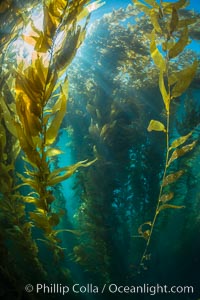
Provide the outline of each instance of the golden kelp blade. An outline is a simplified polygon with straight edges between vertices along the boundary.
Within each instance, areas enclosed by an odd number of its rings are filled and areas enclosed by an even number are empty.
[[[23,201],[27,203],[35,203],[38,199],[35,197],[29,196],[26,196],[22,197]]]
[[[1,101],[1,107],[3,111],[3,115],[5,122],[6,127],[11,134],[16,137],[17,137],[17,134],[16,129],[14,123],[13,117],[12,117],[10,112],[7,106],[7,105],[4,100],[2,96],[0,99]]]
[[[34,108],[38,106],[37,105],[32,107],[33,102],[31,102],[31,101],[26,94],[20,93],[16,101],[16,107],[19,118],[26,135],[30,136],[27,138],[30,138],[34,136],[37,136],[41,129],[42,128],[40,118],[39,118],[37,110],[39,108]],[[32,113],[35,112],[36,114]],[[32,143],[34,142],[32,141],[31,141]]]
[[[150,15],[151,19],[151,23],[153,24],[155,31],[159,32],[157,33],[162,33],[162,30],[158,21],[159,19],[159,13],[157,12],[153,9],[152,8]]]
[[[163,187],[168,185],[169,184],[173,183],[179,179],[184,173],[184,171],[182,170],[180,170],[174,173],[170,174],[164,178],[162,185]]]
[[[45,213],[43,212],[47,211],[48,207],[47,206],[47,201],[43,201],[43,199],[40,199],[36,197],[26,196],[24,198],[23,196],[23,201],[26,203],[30,203],[35,204],[35,205],[37,208],[37,212]]]
[[[65,167],[61,168],[57,169],[59,170],[54,170],[53,172],[49,174],[48,179],[48,185],[51,186],[52,186],[61,182],[67,179],[73,175],[76,170],[80,167],[87,167],[93,164],[97,159],[95,159],[92,161],[87,162],[87,159],[86,161],[82,161],[70,166]],[[60,173],[64,171],[65,173],[62,175],[57,175]]]
[[[49,157],[55,156],[59,155],[63,153],[60,149],[54,148],[49,148],[46,152],[46,156]]]
[[[169,204],[164,204],[160,206],[157,212],[157,214],[161,212],[160,211],[167,209],[180,209],[185,208],[185,206],[181,206]]]
[[[164,194],[160,197],[159,201],[164,203],[171,200],[172,198],[173,200],[174,194],[173,192],[169,192],[171,193]]]
[[[26,177],[19,173],[17,173],[18,177],[24,182],[17,187],[17,188],[21,188],[19,187],[27,185],[29,186],[38,192],[38,186],[39,188],[37,181],[33,179]]]
[[[46,232],[44,233],[50,234],[52,230],[52,229],[48,221],[48,217],[47,219],[46,214],[39,213],[35,212],[29,212],[29,214],[31,218],[34,222],[37,227],[42,229]]]
[[[162,2],[162,15],[161,15],[163,18],[164,14],[172,14],[172,7],[170,6],[171,4],[171,2]]]
[[[181,34],[181,36],[177,43],[169,50],[169,58],[174,58],[180,54],[188,43],[188,29],[189,28],[185,27]]]
[[[84,18],[88,17],[88,16],[92,11],[96,10],[105,4],[107,2],[101,2],[101,0],[98,0],[94,2],[90,4],[89,4],[81,10],[81,11],[77,17],[77,20],[78,22]]]
[[[192,143],[182,147],[182,148],[174,150],[174,151],[171,156],[168,162],[168,166],[175,160],[180,157],[191,151],[196,146],[197,142],[198,141],[196,141],[192,142]]]
[[[59,101],[60,108],[59,109],[56,113],[47,130],[46,135],[46,145],[50,145],[56,140],[60,126],[66,113],[67,101],[67,97],[63,92],[62,87],[61,89],[60,96],[58,101]]]
[[[162,49],[164,52],[168,51],[172,46],[173,48],[174,42],[173,40],[169,40],[167,41],[162,42]]]
[[[43,7],[44,14],[43,27],[44,37],[50,41],[54,36],[57,28],[60,22],[61,16],[62,16],[62,12],[61,11],[57,13],[55,9],[55,1],[53,6],[51,3],[46,2]],[[48,45],[51,47],[51,44]],[[50,42],[53,43],[53,41]]]
[[[166,132],[166,130],[164,124],[159,121],[155,120],[151,120],[149,125],[147,129],[149,132],[152,131],[161,131]]]
[[[42,90],[43,90],[46,84],[48,71],[48,67],[45,65],[45,61],[43,60],[41,56],[37,56],[37,58],[34,62],[34,68],[35,72],[36,70],[38,71],[34,73],[36,73],[37,77],[37,81],[40,81],[40,85]]]
[[[35,88],[34,79],[32,78],[27,78],[28,74],[23,74],[19,72],[18,71],[16,75],[15,90],[17,98],[20,94],[26,94],[29,99],[34,102],[35,101],[38,99],[38,95],[37,91],[35,91],[36,86]],[[29,71],[31,67],[29,67],[29,70],[26,71],[29,72]]]
[[[42,32],[39,30],[38,30],[33,21],[34,20],[30,20],[30,25],[32,30],[28,35],[24,35],[24,34],[21,36],[25,42],[26,42],[35,48],[37,41],[40,36]]]
[[[65,8],[67,4],[67,1],[65,0],[57,0],[57,1],[52,3],[53,6],[54,4],[54,15],[56,15],[56,11],[63,11]]]
[[[23,127],[19,122],[15,122],[15,126],[18,136],[22,149],[25,151],[26,154],[26,150],[28,153],[29,151],[34,149],[34,144],[32,138],[30,134],[29,135],[27,138],[26,133],[26,132]]]
[[[156,1],[157,0],[145,0],[145,2],[155,8],[159,8],[159,6]]]
[[[87,162],[87,160],[83,160],[85,161],[81,161],[77,163],[74,165],[67,166],[56,169],[51,172],[48,176],[48,180],[51,180],[59,175],[60,173],[65,172],[71,169],[76,166],[77,169],[81,164],[83,164]]]
[[[167,93],[164,81],[163,75],[163,71],[161,69],[159,77],[159,85],[160,91],[162,95],[162,96],[165,106],[167,113],[169,113],[170,97],[169,93]]]
[[[30,162],[35,165],[38,165],[40,160],[39,154],[36,150],[31,136],[27,136],[24,131],[20,124],[17,122],[15,122],[15,125],[17,132],[20,143],[22,149],[26,154]]]
[[[63,74],[66,67],[70,64],[74,57],[80,44],[79,42],[79,38],[81,34],[85,31],[85,28],[81,29],[80,27],[76,27],[74,23],[70,30],[63,34],[62,42],[59,45],[58,49],[54,49],[56,50],[54,54],[53,62],[56,67],[57,72],[59,71],[58,75],[60,78]]]
[[[175,86],[173,87],[171,95],[172,95],[171,98],[175,98],[178,97],[183,94],[184,91],[187,90],[187,89],[192,81],[196,73],[198,65],[198,62],[195,60],[192,66],[178,72],[172,74],[172,76],[169,76],[169,83],[171,86],[174,82],[175,84]]]
[[[60,86],[60,82],[59,84],[56,84],[57,80],[58,80],[58,76],[56,71],[54,72],[49,72],[48,74],[48,78],[46,80],[45,95],[44,93],[43,100],[43,105],[47,104],[47,103],[49,100],[53,92],[57,90],[56,89]]]
[[[25,42],[34,47],[35,47],[37,38],[35,36],[31,36],[23,35],[21,36]]]
[[[165,60],[162,55],[158,49],[156,45],[155,38],[155,30],[153,30],[152,33],[151,39],[150,50],[151,56],[155,64],[160,70],[165,71],[166,69],[166,64]]]
[[[170,150],[178,147],[187,141],[188,139],[192,134],[192,132],[190,132],[190,133],[184,136],[182,136],[177,139],[173,141],[169,149]]]
[[[176,29],[178,25],[179,21],[179,19],[177,11],[174,7],[172,11],[172,16],[171,21],[169,27],[169,33],[172,34]]]
[[[142,11],[148,15],[150,14],[150,8],[149,8],[137,0],[132,0],[135,5]]]

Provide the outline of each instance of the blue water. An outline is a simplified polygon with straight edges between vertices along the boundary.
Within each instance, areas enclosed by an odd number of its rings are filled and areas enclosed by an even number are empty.
[[[93,12],[92,15],[92,19],[96,19],[101,17],[104,13],[107,13],[113,11],[113,9],[118,9],[122,7],[123,8],[127,7],[127,5],[132,4],[134,3],[130,0],[122,0],[118,1],[118,0],[111,1],[107,0],[105,4],[99,9]],[[196,0],[190,0],[190,4],[188,5],[187,9],[194,10],[197,12],[200,12],[200,1]],[[178,1],[168,0],[168,2],[176,2]]]
[[[91,24],[96,20],[101,18],[104,14],[109,13],[120,8],[126,8],[128,5],[133,4],[133,1],[129,0],[119,1],[116,0],[112,1],[105,1],[105,3],[104,5],[92,13],[90,23]],[[196,0],[190,0],[189,4],[187,7],[188,10],[193,10],[196,12],[200,13],[200,1]],[[193,40],[188,47],[188,49],[191,49],[198,53],[200,53],[200,48],[199,41],[197,41]],[[171,2],[173,3],[178,1],[176,1],[170,0],[167,2]]]

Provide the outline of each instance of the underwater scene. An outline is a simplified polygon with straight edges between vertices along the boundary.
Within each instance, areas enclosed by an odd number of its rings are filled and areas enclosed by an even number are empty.
[[[93,300],[100,299],[171,300],[200,300],[200,63],[200,2],[196,0],[96,0],[1,0],[0,6],[0,299],[20,300],[61,299]]]

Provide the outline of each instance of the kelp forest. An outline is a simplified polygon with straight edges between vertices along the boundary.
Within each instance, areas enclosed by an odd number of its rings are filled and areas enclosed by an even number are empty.
[[[200,257],[200,186],[200,107],[199,96],[200,72],[199,65],[200,15],[195,9],[191,9],[187,0],[172,1],[158,0],[109,1],[71,0],[2,0],[0,6],[0,298],[14,300],[58,299],[67,297],[71,299],[103,299],[131,297],[136,300],[153,298],[168,299],[198,300],[200,296],[199,281]]]

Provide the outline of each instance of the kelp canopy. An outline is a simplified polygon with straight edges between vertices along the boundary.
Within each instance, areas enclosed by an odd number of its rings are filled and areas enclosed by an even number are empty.
[[[136,1],[125,8],[112,11],[90,25],[90,12],[104,4],[99,1],[91,3],[87,0],[74,1],[54,0],[40,2],[32,1],[7,0],[0,4],[1,26],[0,30],[1,48],[0,143],[0,222],[1,264],[2,290],[5,297],[22,299],[25,283],[30,282],[36,285],[39,277],[41,282],[73,284],[73,282],[101,284],[115,282],[123,285],[147,282],[169,284],[187,283],[196,286],[197,282],[199,243],[194,250],[193,244],[199,231],[199,167],[199,131],[200,109],[198,100],[199,86],[199,54],[188,47],[190,41],[199,40],[199,14],[185,9],[187,2],[183,0],[172,3],[152,1]],[[65,180],[75,173],[73,191],[69,191]],[[73,199],[64,198],[71,193]],[[69,161],[69,144],[72,155]],[[189,281],[187,274],[192,271]]]

